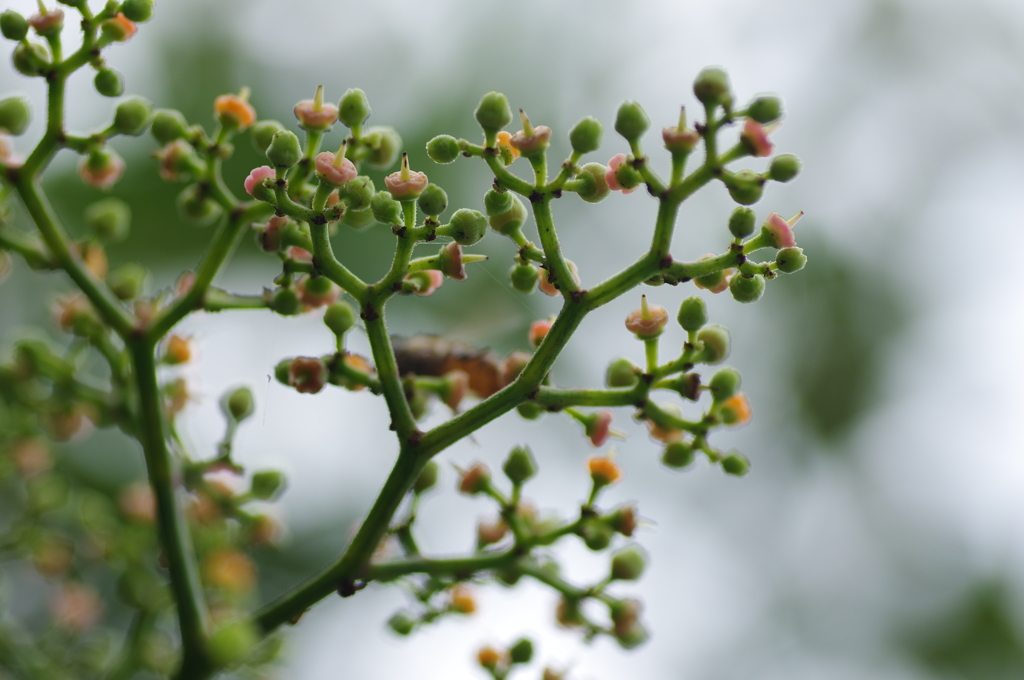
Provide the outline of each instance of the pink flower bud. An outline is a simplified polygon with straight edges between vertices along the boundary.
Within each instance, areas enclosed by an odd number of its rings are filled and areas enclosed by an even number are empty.
[[[440,264],[443,274],[458,281],[467,279],[463,258],[462,246],[456,242],[453,242],[441,249],[441,260]]]
[[[610,426],[613,418],[612,412],[607,410],[603,410],[594,414],[585,424],[585,432],[594,447],[601,447],[607,440],[611,432]]]
[[[428,296],[441,286],[444,280],[444,274],[438,270],[424,270],[419,272],[415,272],[406,276],[405,279],[413,284],[414,288],[412,292],[420,296]]]
[[[623,189],[616,178],[616,172],[627,158],[627,154],[621,153],[615,155],[609,160],[607,169],[605,175],[605,179],[608,186],[611,190],[620,191],[624,194],[628,194],[636,190],[634,189]]]
[[[359,174],[353,162],[343,156],[339,159],[339,155],[326,150],[316,155],[315,162],[316,173],[321,180],[332,186],[340,186],[352,180]]]
[[[792,228],[804,214],[802,210],[789,220],[782,219],[779,214],[774,212],[769,215],[764,226],[765,231],[768,233],[772,241],[771,245],[776,248],[794,247],[796,243]]]
[[[100,189],[106,190],[112,187],[121,177],[125,169],[125,161],[111,149],[95,150],[83,157],[78,166],[78,174],[83,181],[90,186]]]
[[[625,322],[626,328],[640,339],[644,340],[658,337],[663,331],[668,321],[668,313],[666,309],[658,305],[649,305],[645,295],[643,295],[640,309],[635,310],[629,314]]]
[[[547,269],[543,268],[538,268],[538,288],[544,293],[550,296],[557,296],[559,291],[552,282],[549,281],[549,273]],[[566,263],[571,274],[577,286],[580,282],[578,275],[578,270],[575,264],[567,259]]]
[[[331,128],[338,119],[338,109],[335,105],[323,102],[323,85],[317,87],[314,99],[300,101],[294,108],[294,113],[303,128],[316,131],[325,131]]]
[[[759,157],[766,157],[772,154],[774,147],[768,138],[768,135],[772,128],[766,128],[756,121],[748,117],[745,122],[740,138],[749,148],[754,156]]]
[[[384,182],[388,190],[396,200],[413,200],[421,194],[429,182],[425,172],[414,172],[409,169],[408,155],[403,153],[401,170],[386,176]]]
[[[64,12],[58,7],[48,11],[42,11],[29,17],[28,24],[35,30],[38,35],[43,36],[49,35],[58,31],[62,28],[64,21]]]
[[[263,180],[276,177],[276,171],[269,166],[259,166],[251,171],[244,182],[244,187],[246,191],[250,196],[254,196],[253,192],[256,184]]]
[[[529,342],[535,347],[539,347],[539,346],[550,330],[553,325],[552,320],[538,320],[531,324],[528,334]]]
[[[509,140],[510,146],[527,157],[539,154],[548,148],[552,131],[548,126],[532,126],[524,111],[520,110],[523,129],[511,136]]]

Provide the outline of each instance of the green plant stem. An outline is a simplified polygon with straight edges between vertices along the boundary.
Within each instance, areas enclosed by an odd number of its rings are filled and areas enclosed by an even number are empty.
[[[577,406],[608,407],[637,405],[645,399],[649,389],[645,381],[638,381],[634,387],[626,389],[610,389],[606,390],[592,389],[561,389],[541,386],[531,398],[535,403],[549,407],[566,408]]]
[[[322,275],[326,276],[359,301],[363,300],[367,296],[368,286],[339,261],[334,254],[326,222],[321,224],[311,223],[311,233],[313,244],[314,264]]]
[[[405,396],[393,349],[384,318],[384,302],[388,297],[381,295],[376,295],[363,306],[363,317],[367,334],[371,347],[378,377],[392,420],[392,427],[403,444],[418,431],[415,421]]]
[[[56,265],[62,269],[80,289],[100,315],[118,334],[124,337],[133,331],[135,324],[119,303],[84,267],[80,259],[71,252],[65,232],[59,225],[52,208],[46,200],[34,176],[21,172],[14,183],[21,199],[40,232],[51,253]]]
[[[562,253],[555,228],[550,206],[551,195],[544,195],[542,199],[532,204],[539,235],[548,268],[553,269],[558,286],[563,296],[568,297],[579,290],[579,286],[574,278]]]
[[[424,574],[437,577],[449,577],[505,568],[512,566],[519,556],[515,550],[481,554],[470,557],[444,558],[433,558],[417,557],[378,563],[369,566],[364,572],[367,580],[387,581],[411,574]]]
[[[185,678],[184,671],[205,667],[204,647],[208,630],[208,615],[196,567],[196,561],[191,538],[177,492],[171,452],[168,447],[161,399],[157,382],[154,343],[145,339],[134,339],[128,343],[139,402],[138,437],[144,451],[149,479],[156,500],[158,532],[163,549],[167,557],[172,592],[177,606],[183,653],[180,677]]]

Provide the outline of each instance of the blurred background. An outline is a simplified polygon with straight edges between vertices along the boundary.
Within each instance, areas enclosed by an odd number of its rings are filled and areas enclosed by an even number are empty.
[[[810,259],[805,271],[773,281],[759,304],[743,307],[725,294],[708,300],[712,320],[731,329],[735,346],[728,364],[740,369],[756,415],[748,427],[716,437],[717,446],[739,448],[753,461],[749,476],[737,480],[702,462],[680,472],[661,467],[659,448],[623,409],[614,422],[629,438],[615,445],[627,477],[606,500],[637,500],[647,523],[640,538],[653,560],[635,591],[644,600],[651,641],[629,653],[604,638],[589,646],[554,624],[555,594],[526,582],[509,591],[492,585],[478,592],[479,612],[399,640],[383,624],[406,600],[400,588],[374,586],[349,601],[331,597],[312,610],[292,632],[281,678],[485,677],[472,667],[476,648],[530,634],[538,645],[533,678],[544,663],[567,669],[579,680],[620,678],[994,680],[1024,677],[1024,603],[1023,284],[1009,257],[1024,224],[1024,6],[1014,0],[668,1],[380,2],[158,0],[154,17],[129,44],[110,49],[109,62],[125,74],[129,90],[206,125],[214,96],[249,85],[259,117],[292,122],[291,107],[323,84],[331,101],[349,87],[364,88],[374,109],[370,122],[398,128],[414,164],[447,190],[453,207],[479,208],[491,177],[478,162],[433,166],[422,149],[439,132],[477,139],[472,111],[481,94],[495,88],[555,133],[554,155],[568,154],[567,131],[582,116],[595,115],[607,126],[599,162],[628,148],[611,128],[621,100],[640,101],[653,121],[645,146],[656,170],[668,172],[657,129],[676,123],[680,104],[696,110],[691,80],[707,64],[728,69],[739,104],[764,91],[782,95],[788,115],[772,140],[804,161],[804,174],[789,185],[771,184],[757,214],[806,212],[796,237]],[[395,457],[382,400],[334,389],[308,398],[268,380],[281,357],[331,352],[331,336],[316,315],[290,319],[254,311],[193,316],[183,328],[199,341],[201,358],[187,370],[199,396],[187,412],[184,434],[198,456],[212,455],[223,430],[216,399],[231,385],[251,385],[258,408],[235,442],[239,457],[247,466],[283,468],[291,482],[278,510],[290,529],[285,549],[260,553],[261,594],[268,599],[333,559],[369,505]],[[442,454],[442,491],[427,498],[421,517],[422,546],[436,555],[471,549],[475,519],[494,508],[454,493],[454,465],[486,460],[494,470],[516,442],[532,446],[542,471],[528,489],[537,506],[570,515],[588,491],[584,463],[591,450],[576,424],[554,414],[528,423],[512,413]],[[492,234],[481,247],[492,259],[426,299],[396,299],[388,308],[395,333],[441,332],[500,352],[526,348],[527,325],[558,310],[554,299],[514,294],[507,283],[512,244]],[[182,223],[175,214],[176,187],[159,182],[150,137],[115,142],[130,170],[112,192],[134,205],[133,236],[110,251],[111,261],[140,260],[152,269],[154,291],[194,264],[211,233]],[[647,249],[656,203],[642,191],[593,206],[570,198],[555,205],[560,239],[588,286],[616,271]],[[611,358],[644,356],[621,322],[638,301],[631,295],[591,315],[554,370],[559,385],[598,386]],[[49,325],[50,304],[66,283],[19,265],[0,289],[0,343],[8,344],[30,325]],[[714,184],[683,206],[673,248],[676,259],[689,260],[727,245],[728,194]],[[141,454],[115,433],[101,432],[69,449],[61,463],[114,488],[142,474]],[[335,249],[359,275],[378,277],[390,259],[392,238],[386,229],[338,234]],[[82,206],[101,196],[74,176],[74,157],[59,156],[46,186],[72,233],[80,228]],[[237,292],[256,293],[275,276],[275,262],[247,239],[220,284]],[[79,129],[101,126],[112,110],[83,73],[71,91],[70,123]],[[568,577],[580,583],[600,577],[607,565],[573,545],[560,551]],[[234,189],[260,159],[243,138],[225,173]],[[26,90],[42,110],[39,84],[0,69],[0,91]],[[651,301],[674,310],[695,288],[646,288]],[[666,353],[683,341],[677,328],[663,342]],[[32,14],[33,2],[7,4]]]

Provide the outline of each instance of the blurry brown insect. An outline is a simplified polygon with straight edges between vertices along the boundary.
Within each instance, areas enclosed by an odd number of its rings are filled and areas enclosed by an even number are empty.
[[[504,386],[504,361],[488,349],[478,349],[461,342],[451,340],[435,335],[419,335],[410,337],[391,336],[398,369],[401,375],[412,374],[424,376],[441,376],[451,371],[463,370],[469,376],[469,388],[480,397],[489,397]]]

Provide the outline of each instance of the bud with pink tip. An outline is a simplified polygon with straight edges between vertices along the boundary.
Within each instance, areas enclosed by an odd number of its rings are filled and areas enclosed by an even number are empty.
[[[338,108],[332,104],[323,102],[323,85],[318,85],[314,99],[300,101],[294,108],[294,113],[299,122],[301,127],[307,130],[323,132],[329,130],[338,119]]]
[[[47,36],[60,32],[64,24],[64,12],[59,8],[55,8],[51,10],[47,10],[40,0],[38,4],[39,8],[39,12],[33,15],[28,18],[28,23],[35,31],[39,36]]]
[[[613,419],[613,413],[606,409],[584,417],[582,421],[584,425],[586,434],[593,446],[598,447],[602,446],[607,440],[612,432],[610,425]]]
[[[770,156],[773,151],[774,146],[768,138],[768,134],[773,130],[775,126],[766,127],[752,118],[748,118],[745,122],[743,130],[740,136],[741,141],[746,145],[751,154],[757,157],[765,157]]]
[[[272,201],[273,192],[268,190],[263,181],[267,179],[271,179],[276,177],[276,171],[269,166],[259,166],[251,171],[244,181],[244,186],[245,190],[249,195],[262,200],[269,200],[262,197],[269,193]]]
[[[416,200],[429,183],[426,173],[410,171],[407,152],[402,154],[402,165],[400,170],[385,177],[384,181],[387,189],[396,200],[403,201]]]
[[[461,245],[456,242],[452,242],[440,250],[440,268],[443,274],[458,281],[466,280],[465,264]]]
[[[686,126],[685,107],[682,107],[678,126],[664,128],[662,134],[665,148],[674,154],[688,154],[694,149],[700,140],[700,135],[696,130],[690,129]]]
[[[649,305],[644,294],[641,300],[641,308],[633,311],[628,316],[625,323],[627,329],[636,335],[637,339],[646,340],[658,337],[663,331],[668,322],[668,313],[666,309],[658,305]]]
[[[83,181],[90,186],[105,190],[110,189],[121,177],[125,169],[125,161],[110,148],[94,149],[80,161],[78,168],[78,174]]]
[[[509,141],[510,145],[525,157],[530,157],[542,154],[549,147],[552,130],[546,126],[532,126],[524,111],[520,108],[520,113],[523,129],[512,135]]]
[[[329,151],[324,151],[318,154],[315,159],[315,167],[318,177],[329,185],[339,187],[355,179],[358,174],[357,168],[349,159],[345,157],[347,144],[343,141],[337,153],[333,153]]]
[[[793,247],[796,243],[793,228],[803,215],[802,210],[788,220],[783,219],[778,213],[771,213],[762,227],[760,233],[754,238],[746,242],[743,251],[745,255],[762,248],[769,247],[779,249]]]

